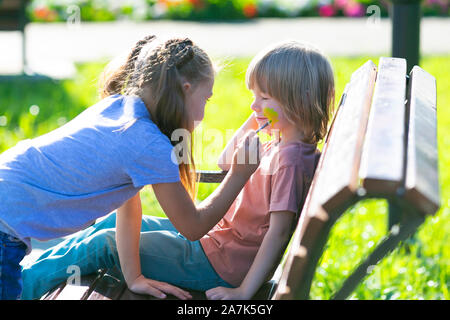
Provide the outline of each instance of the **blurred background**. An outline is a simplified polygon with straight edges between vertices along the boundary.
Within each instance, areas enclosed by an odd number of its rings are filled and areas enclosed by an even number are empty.
[[[434,217],[428,218],[417,234],[377,265],[352,295],[351,299],[449,299],[450,275],[449,223],[450,219],[450,139],[450,37],[449,0],[158,0],[0,0],[0,153],[22,140],[35,137],[61,126],[98,100],[97,83],[100,72],[113,57],[127,52],[140,39],[149,33],[164,37],[187,36],[204,49],[221,68],[216,78],[213,97],[208,102],[204,121],[196,131],[198,169],[217,170],[215,160],[226,143],[226,130],[237,129],[249,115],[252,98],[244,83],[246,69],[252,57],[267,45],[284,39],[293,39],[314,44],[329,56],[335,73],[337,102],[352,73],[369,59],[378,64],[379,56],[400,56],[430,72],[437,80],[438,144],[442,208]],[[356,262],[371,251],[387,231],[387,203],[382,200],[368,200],[351,207],[333,229],[315,276],[311,293],[312,299],[327,299],[342,284],[343,276],[350,274]],[[164,216],[150,188],[145,188],[142,194],[144,214]],[[200,185],[198,201],[207,197],[217,185]],[[215,136],[206,133],[213,129],[223,133]],[[35,253],[47,246],[35,245]]]

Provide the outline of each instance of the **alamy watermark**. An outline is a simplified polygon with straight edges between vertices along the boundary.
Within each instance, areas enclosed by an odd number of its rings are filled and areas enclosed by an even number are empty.
[[[221,130],[213,128],[205,128],[199,126],[192,133],[187,130],[182,128],[174,130],[171,136],[171,140],[174,145],[171,157],[172,162],[178,165],[183,163],[190,164],[191,160],[190,154],[191,152],[196,166],[203,165],[211,165],[222,164],[228,166],[232,164],[234,155],[236,148],[240,151],[236,155],[236,164],[257,164],[259,160],[263,161],[264,149],[264,143],[260,143],[259,147],[254,144],[259,141],[255,139],[251,140],[247,148],[242,147],[244,136],[235,136],[236,130],[232,129]],[[263,162],[261,174],[272,174],[276,171],[279,158],[278,151],[270,157],[270,163]],[[280,134],[279,130],[274,129],[266,131],[266,135],[272,140],[279,140]],[[225,149],[227,146],[226,154],[222,155]],[[190,144],[193,140],[193,146]]]
[[[81,23],[81,11],[79,6],[72,4],[67,7],[66,12],[68,15],[66,23],[68,28],[72,29],[75,28],[79,28]]]
[[[81,284],[81,271],[79,266],[77,265],[69,265],[66,270],[67,273],[71,275],[67,278],[66,283],[67,285],[71,285],[80,286]]]
[[[381,8],[377,5],[369,5],[366,10],[366,14],[369,15],[369,16],[366,21],[366,25],[370,28],[378,28],[380,27],[381,15]]]

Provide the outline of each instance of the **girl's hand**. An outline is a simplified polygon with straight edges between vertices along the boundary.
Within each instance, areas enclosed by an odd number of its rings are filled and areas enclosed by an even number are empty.
[[[188,292],[167,283],[149,279],[145,278],[142,274],[134,280],[132,284],[128,286],[130,290],[138,294],[146,294],[162,299],[166,298],[166,293],[171,294],[182,300],[191,299],[192,297]]]
[[[253,112],[246,121],[241,126],[235,133],[226,146],[222,152],[218,159],[218,167],[225,171],[229,171],[231,167],[232,160],[234,152],[235,152],[237,147],[238,141],[242,140],[242,137],[246,134],[251,130],[257,130],[258,125]]]
[[[244,295],[240,287],[236,288],[217,287],[206,291],[206,295],[207,299],[212,300],[248,300],[249,298]]]
[[[262,147],[258,136],[254,130],[250,130],[244,137],[234,152],[231,167],[231,171],[238,175],[248,179],[258,167],[260,162],[261,154]]]

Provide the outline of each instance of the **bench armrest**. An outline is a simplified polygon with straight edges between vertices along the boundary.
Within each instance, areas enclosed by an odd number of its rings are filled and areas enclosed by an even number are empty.
[[[218,171],[220,170],[214,171],[198,170],[196,171],[197,177],[197,181],[201,183],[218,183],[222,182],[228,171]]]

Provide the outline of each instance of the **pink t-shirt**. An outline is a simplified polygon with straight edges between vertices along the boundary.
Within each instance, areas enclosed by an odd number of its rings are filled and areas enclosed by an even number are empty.
[[[221,221],[200,240],[202,246],[212,266],[222,279],[234,286],[239,286],[245,277],[252,264],[269,226],[270,212],[279,211],[290,211],[297,214],[303,205],[311,183],[320,154],[315,145],[301,142],[296,142],[280,146],[269,143],[264,146],[264,151],[259,167],[250,178]]]

